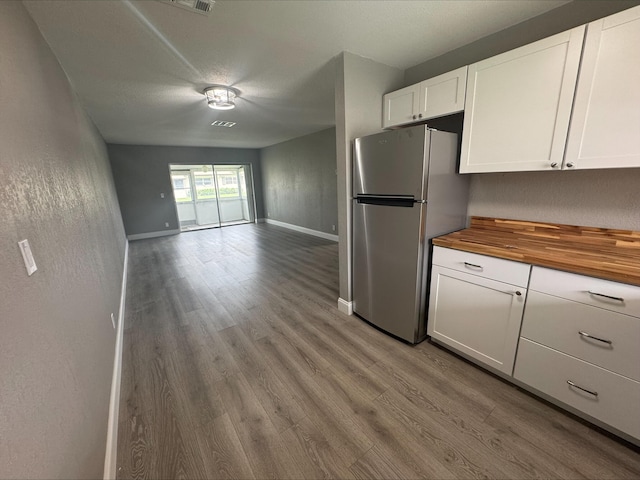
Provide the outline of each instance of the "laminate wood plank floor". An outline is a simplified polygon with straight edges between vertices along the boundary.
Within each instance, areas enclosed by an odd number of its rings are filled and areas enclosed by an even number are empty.
[[[387,336],[361,320],[338,312],[338,244],[270,225],[258,224],[189,232],[177,236],[131,242],[130,248],[118,443],[118,479],[176,479],[180,478],[297,479],[336,478],[343,479],[582,478],[605,479],[640,478],[640,451],[426,341],[414,347]]]

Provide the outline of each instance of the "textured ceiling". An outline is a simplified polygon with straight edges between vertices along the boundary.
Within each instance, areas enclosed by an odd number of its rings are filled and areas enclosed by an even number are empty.
[[[271,0],[217,0],[209,17],[194,13],[154,0],[138,1],[90,0],[24,1],[70,79],[84,106],[107,142],[133,144],[211,146],[259,148],[334,126],[334,57],[344,50],[401,69],[407,68],[564,4],[566,0],[429,1]],[[207,108],[201,91],[209,84],[228,84],[240,90],[241,94],[233,111],[219,112]],[[211,127],[213,120],[238,122],[233,128]]]

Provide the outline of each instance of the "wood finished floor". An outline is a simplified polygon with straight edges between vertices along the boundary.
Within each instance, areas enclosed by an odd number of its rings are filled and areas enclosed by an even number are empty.
[[[338,258],[336,243],[263,224],[185,233],[177,236],[131,242],[130,251],[118,444],[118,478],[220,478],[263,479],[370,478],[389,479],[428,478],[445,479],[478,478],[576,478],[613,479],[640,478],[640,453],[426,341],[414,348],[391,338],[356,318],[343,315],[336,310]]]

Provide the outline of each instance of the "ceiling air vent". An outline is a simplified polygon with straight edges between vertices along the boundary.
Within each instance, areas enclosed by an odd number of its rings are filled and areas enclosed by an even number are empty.
[[[214,0],[159,0],[163,3],[166,3],[197,13],[204,15],[209,15],[215,2]]]
[[[232,127],[237,124],[234,122],[215,120],[211,125],[213,126],[226,127]]]

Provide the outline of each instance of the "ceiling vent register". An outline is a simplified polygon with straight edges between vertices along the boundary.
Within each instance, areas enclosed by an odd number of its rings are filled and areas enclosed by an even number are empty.
[[[197,13],[204,15],[209,15],[215,2],[214,0],[159,0],[163,3],[172,5]]]
[[[212,126],[227,127],[232,127],[237,124],[235,122],[216,120],[211,124]]]

